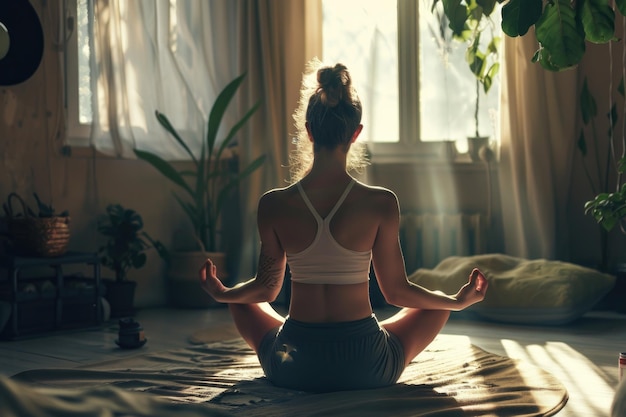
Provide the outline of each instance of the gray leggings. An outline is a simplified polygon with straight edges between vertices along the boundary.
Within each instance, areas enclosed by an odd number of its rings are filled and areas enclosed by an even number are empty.
[[[282,326],[271,331],[262,340],[258,354],[261,365],[268,379],[277,386],[305,391],[320,392],[373,388],[395,384],[404,370],[404,354],[402,346],[398,338],[380,326],[375,315],[360,320],[335,323],[305,323],[288,318]]]

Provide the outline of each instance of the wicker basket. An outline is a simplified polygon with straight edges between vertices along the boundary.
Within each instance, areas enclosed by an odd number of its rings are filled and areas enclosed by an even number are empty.
[[[70,230],[69,226],[70,220],[69,216],[37,217],[33,216],[23,200],[17,194],[13,193],[9,196],[8,205],[9,203],[8,233],[14,247],[16,254],[28,256],[47,257],[53,257],[60,256],[66,253],[70,237]],[[15,214],[11,206],[12,198],[16,198],[22,204],[22,214]]]

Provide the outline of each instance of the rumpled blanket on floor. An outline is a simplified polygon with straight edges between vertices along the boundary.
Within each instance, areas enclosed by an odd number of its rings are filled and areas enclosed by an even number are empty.
[[[69,369],[44,369],[21,372],[10,379],[0,379],[0,416],[7,417],[91,416],[95,417],[124,416],[170,417],[239,415],[254,416],[419,416],[550,416],[564,406],[568,397],[564,386],[550,374],[535,366],[490,353],[472,345],[465,336],[441,335],[409,365],[397,385],[379,389],[315,394],[273,387],[265,378],[254,354],[241,339],[213,343],[170,351],[147,353],[124,359]]]

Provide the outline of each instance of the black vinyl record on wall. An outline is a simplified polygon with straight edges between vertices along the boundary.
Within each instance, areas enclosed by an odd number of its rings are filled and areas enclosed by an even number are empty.
[[[36,11],[28,0],[0,0],[0,85],[8,86],[22,83],[32,76],[39,66],[43,55],[44,43],[43,29]]]

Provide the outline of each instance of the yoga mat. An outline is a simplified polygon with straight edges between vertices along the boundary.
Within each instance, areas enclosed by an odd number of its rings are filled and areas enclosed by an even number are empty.
[[[46,369],[26,371],[12,377],[11,382],[27,386],[28,390],[51,389],[81,390],[85,402],[92,396],[101,401],[103,387],[143,396],[148,393],[156,400],[180,405],[204,406],[207,412],[223,412],[227,415],[264,416],[350,416],[438,417],[495,416],[499,417],[550,416],[562,409],[568,397],[565,387],[549,373],[535,366],[487,352],[472,344],[465,336],[439,335],[432,344],[409,365],[397,385],[377,389],[315,394],[275,387],[265,379],[254,352],[240,338],[209,343],[176,350],[141,354],[133,357],[70,369]],[[24,401],[47,401],[44,394],[40,399],[30,394]],[[0,412],[5,404],[0,383]],[[16,402],[20,402],[19,391],[12,391]],[[198,344],[202,336],[195,335]],[[121,394],[110,394],[112,399]]]

